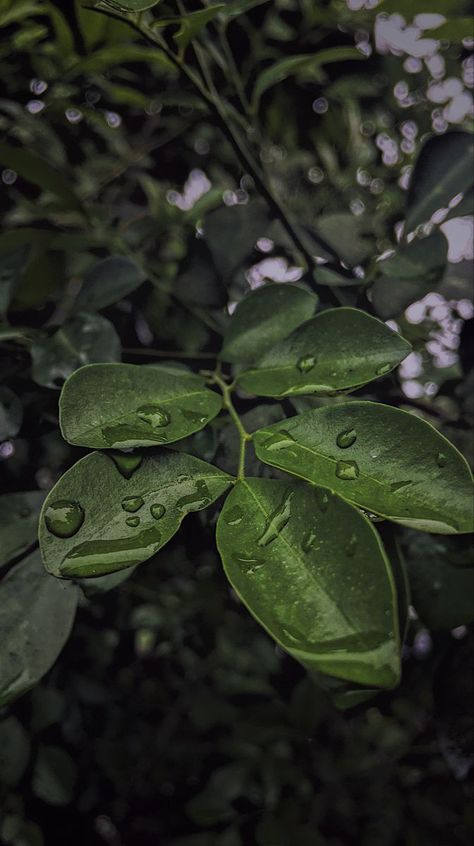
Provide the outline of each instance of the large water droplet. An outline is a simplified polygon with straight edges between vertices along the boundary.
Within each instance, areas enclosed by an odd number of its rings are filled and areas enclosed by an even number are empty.
[[[164,427],[169,425],[171,419],[169,413],[164,409],[157,405],[148,404],[142,406],[137,409],[137,416],[142,420],[150,425],[154,428]]]
[[[263,531],[257,542],[260,547],[265,547],[274,541],[289,521],[291,512],[291,500],[294,494],[294,491],[287,491],[285,494],[281,503],[268,517]]]
[[[358,541],[356,535],[352,534],[350,538],[346,544],[345,548],[345,552],[348,557],[354,557],[357,549]]]
[[[436,462],[438,466],[438,467],[442,468],[443,467],[447,464],[447,457],[443,452],[439,452],[437,455]]]
[[[123,510],[130,512],[135,512],[139,510],[143,506],[144,502],[143,498],[139,496],[131,496],[123,499],[121,505]]]
[[[292,435],[287,430],[280,430],[275,432],[267,439],[263,443],[263,447],[268,451],[275,451],[285,449],[294,446],[296,442]]]
[[[282,631],[283,635],[289,640],[291,644],[300,646],[305,644],[305,640],[301,635],[296,629],[283,628]]]
[[[341,461],[343,460],[337,462],[336,469],[336,476],[343,480],[351,480],[356,479],[359,475],[359,469],[358,464],[354,461]]]
[[[69,500],[57,500],[49,505],[45,512],[45,523],[49,532],[58,537],[63,538],[69,538],[76,534],[82,525],[85,517],[84,511],[78,502]]]
[[[304,537],[301,546],[304,553],[308,553],[313,546],[317,536],[316,531],[310,530]]]
[[[224,519],[227,524],[232,526],[237,525],[242,521],[244,514],[243,509],[239,506],[235,506],[225,513]]]
[[[203,424],[206,420],[206,415],[204,415],[200,412],[192,410],[185,409],[181,409],[181,412],[184,417],[191,422],[197,424]]]
[[[137,516],[131,516],[126,518],[125,522],[128,526],[132,528],[136,528],[139,524],[141,519]]]
[[[312,355],[302,355],[298,360],[296,365],[299,371],[304,374],[312,370],[316,363],[316,358]]]
[[[316,487],[315,490],[315,498],[320,511],[325,514],[328,509],[329,505],[329,495],[324,489]]]
[[[196,481],[195,488],[190,494],[183,496],[177,500],[176,505],[177,508],[182,508],[186,506],[186,511],[193,511],[198,510],[208,504],[212,498],[206,483],[203,479]]]
[[[341,432],[337,435],[336,442],[338,447],[342,449],[348,448],[354,444],[357,438],[356,431],[352,428]]]
[[[390,484],[390,489],[392,492],[396,492],[406,487],[411,484],[412,484],[412,480],[406,480],[402,481],[396,482]]]
[[[378,367],[375,371],[377,376],[380,376],[385,375],[390,372],[391,368],[392,370],[392,366],[389,362]]]
[[[154,519],[158,520],[162,518],[166,512],[165,506],[160,503],[155,503],[150,506],[150,513]]]
[[[117,468],[123,477],[127,479],[131,478],[136,469],[140,466],[143,460],[143,456],[139,454],[129,453],[112,453],[111,456]]]

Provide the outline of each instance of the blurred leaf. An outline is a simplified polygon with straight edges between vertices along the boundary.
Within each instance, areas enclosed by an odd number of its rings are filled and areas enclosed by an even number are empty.
[[[29,736],[17,718],[12,715],[3,720],[0,720],[0,785],[7,785],[13,787],[17,785],[25,771],[30,756],[31,746]]]
[[[19,493],[8,493],[0,496],[0,567],[27,550],[36,541],[39,513],[45,494],[40,491],[28,491]]]
[[[335,213],[318,216],[314,226],[316,236],[320,235],[334,251],[339,258],[348,265],[354,266],[368,258],[374,250],[373,238],[367,236],[368,223],[365,218],[346,213]],[[319,282],[319,275],[324,273],[326,269],[323,264],[315,271]],[[325,256],[324,250],[317,250],[318,254]]]
[[[76,305],[79,310],[92,311],[100,310],[117,302],[125,297],[140,286],[146,280],[146,274],[131,258],[118,255],[106,258],[98,262],[86,273],[83,283],[76,301]]]
[[[184,264],[173,285],[173,291],[183,302],[190,302],[202,307],[218,307],[226,304],[227,297],[226,290],[219,275],[214,266],[211,255],[205,243],[200,239],[193,246],[188,255]]]
[[[23,417],[23,407],[21,401],[18,397],[11,389],[4,385],[0,385],[0,441],[8,439],[16,436],[21,428]]]
[[[269,224],[268,210],[265,204],[258,200],[254,200],[245,205],[224,206],[214,211],[206,217],[204,225],[205,237],[211,251],[216,266],[223,278],[224,283],[228,283],[231,279],[232,275],[246,258],[251,255],[257,241],[260,237],[264,236]]]
[[[203,28],[218,15],[221,11],[225,10],[225,5],[219,4],[220,5],[210,6],[204,9],[189,13],[179,18],[180,27],[179,30],[173,37],[177,44],[182,55],[187,47],[190,42],[199,35]]]
[[[32,783],[33,792],[36,797],[53,806],[60,807],[67,805],[72,801],[77,774],[75,762],[64,750],[56,746],[41,744],[39,748],[34,768]]]
[[[26,262],[28,253],[28,247],[20,247],[9,253],[0,254],[0,318],[4,316],[7,312],[16,287]]]
[[[0,161],[4,166],[13,170],[22,178],[40,188],[53,194],[69,209],[81,210],[81,203],[74,190],[62,173],[55,169],[45,160],[29,150],[25,150],[2,142],[0,146]]]
[[[436,27],[425,31],[423,37],[432,37],[437,39],[441,39],[456,43],[460,43],[467,38],[472,38],[473,24],[472,17],[458,17],[447,21]]]
[[[125,65],[129,63],[145,62],[152,67],[162,68],[167,71],[175,71],[174,66],[161,51],[156,48],[149,48],[127,44],[103,46],[89,55],[80,59],[68,69],[68,79],[80,75],[106,73],[116,65]]]

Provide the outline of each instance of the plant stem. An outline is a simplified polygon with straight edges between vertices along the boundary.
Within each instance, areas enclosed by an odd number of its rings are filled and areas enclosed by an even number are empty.
[[[239,434],[239,457],[237,479],[241,480],[245,478],[245,455],[247,442],[251,440],[251,436],[245,429],[232,401],[231,395],[233,388],[233,383],[228,386],[220,374],[218,367],[214,372],[210,374],[211,381],[218,386],[222,393],[224,402],[223,403],[224,407],[228,412]]]

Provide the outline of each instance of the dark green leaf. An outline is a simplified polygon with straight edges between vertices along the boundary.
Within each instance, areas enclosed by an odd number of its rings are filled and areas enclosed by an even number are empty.
[[[183,268],[174,282],[173,291],[181,300],[195,304],[200,307],[219,307],[225,305],[227,298],[226,290],[213,264],[211,256],[206,244],[201,240],[197,240]]]
[[[19,431],[21,427],[23,416],[23,409],[21,401],[11,389],[4,385],[0,385],[0,441],[15,437]]]
[[[186,14],[179,19],[180,27],[178,32],[173,36],[178,46],[181,53],[183,53],[190,42],[199,35],[203,28],[222,11],[225,10],[225,5],[220,4]]]
[[[126,448],[171,443],[201,429],[218,414],[222,406],[222,396],[205,387],[204,379],[195,375],[172,373],[159,366],[141,366],[125,364],[98,364],[83,367],[73,373],[64,385],[60,400],[60,424],[64,438],[71,443],[92,448]]]
[[[61,582],[46,573],[42,565],[40,554],[36,551],[15,566],[0,582],[0,665],[2,669],[0,680],[0,705],[4,705],[24,693],[40,680],[55,662],[69,635],[75,615],[78,592],[74,584]]]
[[[379,403],[365,402],[351,402],[312,410],[257,432],[253,436],[257,454],[263,461],[307,480],[333,489],[348,501],[388,519],[422,531],[450,534],[472,532],[472,474],[465,459],[448,440],[429,424],[415,415]]]
[[[246,258],[251,254],[258,239],[264,235],[269,225],[268,211],[266,205],[256,200],[245,205],[225,206],[214,211],[206,217],[204,226],[206,239],[212,254],[215,264],[225,283],[230,281],[232,275]]]
[[[224,361],[237,362],[255,362],[265,352],[277,342],[285,337],[294,329],[313,315],[318,301],[315,295],[298,286],[291,284],[273,284],[261,287],[245,296],[239,303],[229,325],[224,337],[223,347],[220,356]]]
[[[189,455],[164,450],[152,455],[138,456],[134,470],[128,454],[116,454],[115,460],[106,454],[95,452],[82,459],[63,475],[45,501],[40,520],[40,546],[46,569],[59,578],[101,576],[141,563],[158,551],[176,532],[187,513],[204,509],[223,493],[231,481],[231,477],[216,468]]]
[[[348,265],[354,266],[359,264],[373,254],[374,248],[373,237],[368,237],[369,226],[365,217],[357,217],[350,213],[335,213],[318,216],[314,226],[316,238],[319,234],[340,259]],[[319,275],[324,276],[325,267],[321,265],[315,272],[319,282]],[[319,250],[318,254],[325,256],[325,250]],[[355,281],[360,283],[360,279]]]
[[[90,269],[85,277],[76,302],[78,309],[88,311],[97,311],[115,303],[131,293],[145,281],[146,275],[138,265],[130,258],[118,255],[109,257],[99,262]]]
[[[441,208],[447,207],[450,201],[458,194],[468,191],[474,181],[472,164],[474,149],[474,142],[472,133],[460,131],[454,131],[441,135],[430,137],[422,147],[415,164],[407,200],[406,215],[406,232],[414,230],[417,226],[429,220],[434,212]]]
[[[17,718],[12,716],[0,721],[0,785],[16,786],[23,774],[27,766],[30,754],[31,746],[29,736]]]
[[[32,376],[35,382],[50,388],[57,388],[77,369],[85,364],[99,362],[115,362],[121,359],[121,345],[120,340],[112,324],[100,315],[81,313],[75,315],[51,336],[34,342],[31,348],[32,364]]]
[[[41,744],[38,751],[32,779],[32,786],[34,795],[48,804],[59,807],[69,804],[72,800],[76,777],[76,767],[72,758],[59,747]]]
[[[254,616],[279,644],[307,668],[359,683],[383,687],[393,687],[399,679],[399,647],[396,591],[389,564],[378,536],[371,524],[362,514],[329,491],[290,481],[248,479],[238,483],[227,499],[218,520],[217,541],[226,574],[234,589]]]
[[[28,252],[28,247],[25,245],[5,254],[0,255],[0,318],[4,316],[7,312],[15,290],[27,260]]]
[[[139,12],[144,11],[157,5],[161,0],[100,0],[100,5],[109,6],[114,9],[125,12]]]
[[[68,78],[73,78],[79,75],[90,74],[100,74],[108,71],[116,65],[123,65],[129,63],[143,62],[153,66],[162,67],[164,71],[174,71],[174,66],[160,50],[125,43],[116,45],[105,46],[82,58],[68,70]]]
[[[281,397],[302,394],[331,394],[336,391],[347,391],[387,374],[407,356],[411,348],[410,344],[378,320],[359,310],[350,308],[338,308],[323,312],[295,329],[288,337],[276,344],[264,354],[257,368],[246,371],[238,377],[238,386],[250,393],[265,396]]]
[[[40,509],[45,496],[43,492],[35,491],[0,495],[0,567],[27,550],[35,541],[37,536],[38,518]]]
[[[44,190],[53,193],[68,208],[80,210],[81,204],[73,189],[61,172],[54,168],[45,160],[29,150],[25,150],[2,142],[0,146],[0,161],[5,167],[13,169],[23,178]]]

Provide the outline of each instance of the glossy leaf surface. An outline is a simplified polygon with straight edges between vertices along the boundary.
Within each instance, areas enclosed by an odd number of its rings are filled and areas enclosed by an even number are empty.
[[[225,361],[236,362],[255,362],[267,350],[301,324],[313,316],[317,303],[317,296],[293,284],[274,284],[261,287],[250,293],[240,301],[227,329],[220,357]]]
[[[116,364],[97,364],[80,368],[65,383],[60,400],[60,424],[64,438],[71,443],[92,448],[126,448],[171,443],[203,428],[222,408],[222,396],[206,388],[203,379],[194,375],[171,373],[163,367]]]
[[[471,472],[465,459],[450,442],[429,424],[412,414],[379,403],[351,402],[312,410],[256,432],[253,437],[257,454],[263,461],[307,480],[335,490],[348,501],[377,514],[412,528],[435,533],[464,533],[472,531],[473,493]]]
[[[187,513],[203,509],[223,493],[232,479],[217,468],[189,455],[167,451],[159,451],[152,455],[132,457],[128,454],[109,455],[95,452],[82,459],[63,475],[46,499],[41,513],[39,537],[41,551],[46,568],[55,576],[66,577],[102,576],[140,563],[151,557],[175,534]]]
[[[399,651],[396,589],[388,562],[377,534],[371,524],[362,514],[329,491],[292,481],[246,479],[238,483],[225,502],[217,527],[217,542],[226,573],[234,589],[254,616],[280,645],[310,670],[317,670],[343,679],[380,687],[393,687],[399,679]]]
[[[238,379],[239,386],[247,392],[264,396],[281,397],[302,394],[330,394],[336,391],[346,391],[362,385],[388,373],[407,356],[411,348],[410,344],[378,320],[357,309],[347,308],[338,308],[323,312],[300,326],[264,354],[257,368],[242,373]]]
[[[36,541],[39,513],[45,494],[40,491],[25,491],[27,492],[5,494],[0,496],[0,567],[27,550]]]
[[[36,551],[16,565],[0,582],[0,707],[25,692],[41,679],[54,663],[69,635],[75,615],[78,593],[75,585],[59,581],[46,573],[42,565],[40,554]]]

